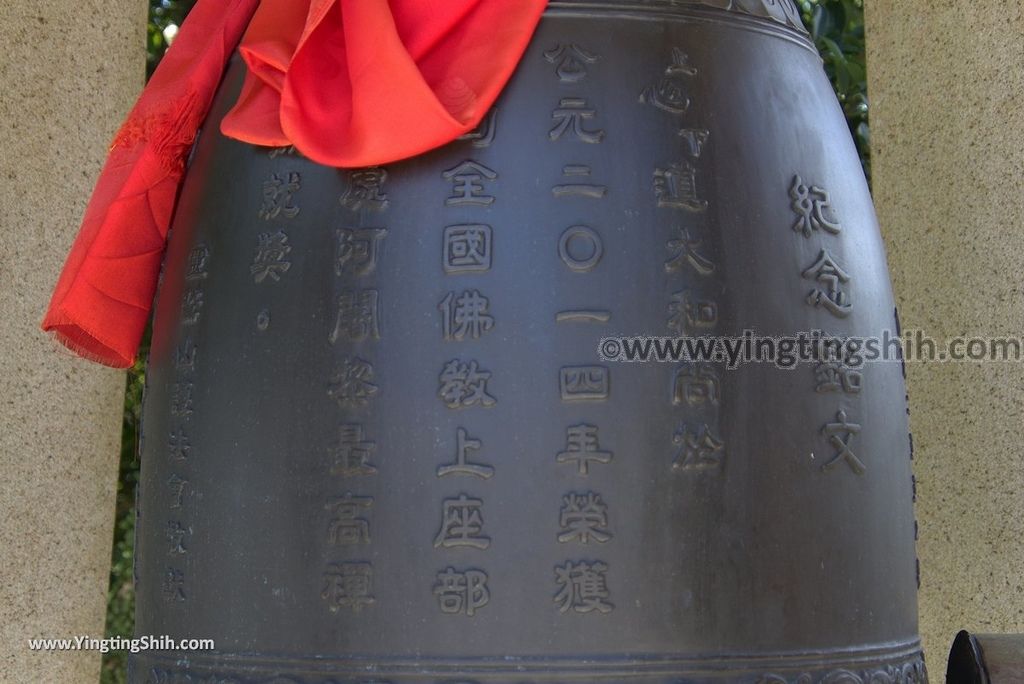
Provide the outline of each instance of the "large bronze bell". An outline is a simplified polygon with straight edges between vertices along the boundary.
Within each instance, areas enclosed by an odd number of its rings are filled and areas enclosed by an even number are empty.
[[[769,684],[898,684],[927,681],[918,638],[910,446],[901,363],[848,364],[840,358],[783,369],[771,363],[615,362],[615,335],[788,335],[820,329],[839,336],[879,334],[897,327],[883,248],[867,187],[844,118],[791,0],[553,0],[516,74],[480,130],[439,150],[383,168],[342,171],[317,165],[285,149],[258,149],[222,137],[216,125],[238,95],[243,65],[233,62],[194,153],[175,218],[158,299],[145,401],[137,549],[137,633],[215,639],[216,651],[142,652],[130,660],[133,682],[470,684],[747,682]]]

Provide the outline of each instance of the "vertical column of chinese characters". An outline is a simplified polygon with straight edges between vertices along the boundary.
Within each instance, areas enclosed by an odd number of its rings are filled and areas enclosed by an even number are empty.
[[[169,499],[169,512],[165,530],[167,557],[162,589],[164,599],[171,603],[184,602],[187,596],[186,578],[188,554],[193,531],[190,511],[186,503],[191,495],[190,476],[196,453],[190,438],[190,425],[194,408],[195,376],[198,348],[194,341],[194,332],[202,316],[203,300],[202,284],[207,279],[210,250],[205,244],[198,244],[189,251],[186,263],[185,281],[186,287],[182,306],[180,343],[174,351],[174,381],[171,393],[171,428],[168,440],[170,475],[165,483]]]
[[[674,133],[676,157],[667,159],[653,170],[652,183],[656,205],[671,217],[671,234],[666,244],[669,255],[664,264],[665,271],[680,283],[670,287],[666,327],[678,337],[698,338],[714,334],[719,318],[719,307],[712,294],[717,288],[716,265],[711,258],[706,221],[708,203],[703,197],[701,163],[711,133],[694,120],[692,93],[698,71],[682,48],[674,48],[658,78],[640,92],[638,101],[657,111],[657,116],[668,117]],[[721,384],[718,371],[708,360],[692,359],[673,371],[671,401],[683,414],[671,437],[675,446],[672,463],[673,470],[688,471],[720,469],[724,462],[725,446],[720,427]]]
[[[288,235],[281,226],[298,215],[299,207],[294,205],[294,196],[301,188],[300,173],[293,171],[272,172],[262,185],[262,199],[258,214],[264,229],[258,233],[249,272],[255,283],[265,287],[279,283],[292,266],[288,258],[291,248]],[[263,308],[257,316],[256,325],[258,330],[266,331],[270,325],[271,313],[269,308]],[[268,153],[272,159],[287,154],[286,148],[276,148]]]
[[[328,341],[338,353],[339,361],[328,387],[328,396],[336,402],[340,411],[335,439],[328,445],[329,464],[328,478],[338,489],[322,506],[327,513],[326,542],[330,547],[339,547],[340,557],[329,558],[323,574],[321,596],[332,614],[344,610],[355,614],[376,603],[373,564],[360,555],[373,543],[371,528],[375,499],[357,490],[368,480],[378,476],[376,443],[358,414],[373,401],[378,391],[374,376],[372,351],[381,338],[380,294],[374,283],[383,243],[389,233],[386,227],[366,227],[367,221],[358,219],[384,213],[389,204],[386,192],[387,171],[381,168],[368,168],[348,172],[347,186],[339,199],[340,205],[357,219],[335,230],[334,275],[341,281]]]
[[[851,278],[828,248],[828,243],[839,239],[844,229],[833,213],[829,192],[823,187],[806,183],[798,173],[790,183],[789,194],[795,219],[791,229],[804,241],[815,240],[817,255],[814,260],[801,274],[802,278],[812,281],[814,285],[805,298],[807,304],[823,311],[834,320],[847,318],[854,309],[849,290]],[[854,364],[847,347],[830,336],[824,336],[825,342],[815,347],[816,363],[813,369],[814,388],[817,393],[851,399],[861,392],[863,375],[859,367]],[[866,465],[855,451],[854,438],[861,431],[861,427],[840,403],[832,419],[820,429],[831,453],[822,466],[823,471],[832,471],[843,466],[859,476],[866,472]]]
[[[442,339],[460,346],[472,346],[494,328],[495,322],[487,295],[476,288],[463,289],[456,286],[440,296],[437,308],[440,315]],[[442,268],[447,277],[458,279],[465,276],[487,274],[492,268],[495,232],[492,226],[481,222],[448,224],[443,230],[442,249]],[[486,550],[492,541],[484,532],[484,500],[461,490],[456,497],[442,499],[440,526],[433,542],[435,548],[445,551],[460,548]],[[472,617],[490,601],[487,571],[478,567],[457,567],[449,565],[436,574],[432,589],[441,613]],[[489,408],[497,403],[487,387],[492,373],[481,368],[478,361],[456,358],[445,363],[439,378],[438,396],[448,409]],[[471,216],[491,206],[496,200],[489,189],[499,176],[496,171],[473,159],[468,159],[443,172],[442,177],[451,187],[444,206],[463,209]],[[471,429],[459,426],[454,437],[455,453],[452,462],[439,465],[436,471],[437,478],[467,479],[471,481],[488,480],[494,476],[496,468],[469,453],[483,451],[483,440],[473,436]],[[492,109],[477,130],[463,137],[477,149],[489,148],[496,135],[497,111]]]
[[[561,179],[551,188],[553,197],[572,206],[583,216],[601,217],[608,187],[594,180],[592,166],[578,162],[589,146],[602,144],[607,133],[596,126],[597,110],[588,103],[587,91],[591,78],[591,68],[601,57],[580,43],[559,43],[542,55],[553,66],[560,94],[548,135],[550,141],[571,152],[577,158],[561,167]],[[553,568],[554,589],[553,602],[560,614],[607,614],[614,609],[608,584],[609,564],[589,555],[582,558],[567,558]],[[607,505],[598,491],[581,487],[581,491],[569,491],[562,497],[556,537],[561,545],[586,547],[593,551],[612,540]],[[584,421],[567,425],[565,446],[555,457],[556,466],[569,469],[582,480],[590,479],[592,469],[603,468],[613,461],[613,453],[601,448],[598,425]],[[602,260],[604,248],[600,232],[592,226],[580,223],[563,228],[557,243],[559,259],[574,277],[589,278]],[[597,365],[571,364],[560,367],[558,381],[561,402],[571,404],[609,401],[610,393],[609,368]],[[555,325],[605,325],[612,317],[609,310],[575,305],[555,313]]]

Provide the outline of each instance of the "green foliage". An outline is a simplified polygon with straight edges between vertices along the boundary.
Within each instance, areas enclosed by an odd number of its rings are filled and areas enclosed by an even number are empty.
[[[866,174],[870,177],[868,113],[866,90],[864,33],[862,0],[797,0],[803,18],[823,58],[825,69],[837,93],[857,145]],[[131,637],[134,630],[134,595],[133,572],[134,534],[134,499],[138,476],[138,439],[144,376],[144,360],[148,354],[148,331],[137,363],[128,373],[124,412],[120,474],[117,496],[116,518],[105,636]],[[150,13],[147,37],[147,72],[150,76],[169,45],[164,32],[171,25],[179,26],[196,0],[150,0]],[[123,684],[126,679],[125,669],[127,654],[122,651],[112,651],[103,657],[101,684]]]
[[[803,19],[823,59],[825,70],[837,94],[856,144],[866,176],[870,179],[870,164],[867,83],[866,78],[865,43],[863,0],[800,0],[798,4],[801,10]]]
[[[116,498],[116,514],[105,632],[105,636],[131,638],[134,630],[134,596],[133,565],[135,517],[134,512],[134,499],[139,472],[137,455],[144,377],[144,360],[148,355],[148,330],[139,355],[139,359],[127,374],[123,421],[119,479]],[[126,680],[127,652],[112,650],[102,658],[101,684],[123,684]]]
[[[170,26],[180,26],[185,17],[197,0],[150,0],[149,20],[147,30],[147,76],[151,75],[168,47],[168,42],[165,36],[165,30]]]

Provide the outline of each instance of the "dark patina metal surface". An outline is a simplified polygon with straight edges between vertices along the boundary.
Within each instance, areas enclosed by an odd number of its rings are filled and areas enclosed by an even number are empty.
[[[896,325],[885,257],[866,184],[839,107],[789,0],[604,2],[553,2],[509,87],[479,131],[442,149],[383,169],[343,171],[321,167],[286,150],[257,149],[225,139],[215,131],[240,86],[241,64],[233,63],[194,155],[174,223],[156,314],[145,402],[138,532],[137,633],[216,639],[216,652],[148,652],[132,656],[132,682],[510,684],[570,682],[810,684],[898,684],[926,681],[917,634],[913,512],[904,382],[899,362],[871,364],[825,381],[814,363],[784,371],[769,364],[619,363],[598,357],[598,340],[612,334],[777,335],[820,329],[839,335],[873,335]]]

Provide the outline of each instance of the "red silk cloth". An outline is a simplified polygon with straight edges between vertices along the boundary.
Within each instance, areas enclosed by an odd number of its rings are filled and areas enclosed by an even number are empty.
[[[76,353],[108,366],[124,368],[133,364],[152,304],[166,240],[189,150],[208,111],[228,60],[243,34],[239,50],[249,70],[239,100],[220,125],[224,135],[260,146],[294,145],[301,154],[321,164],[342,167],[372,166],[414,156],[454,140],[479,124],[516,68],[548,0],[199,0],[119,131],[87,207],[80,230],[60,276],[41,327]]]

